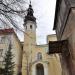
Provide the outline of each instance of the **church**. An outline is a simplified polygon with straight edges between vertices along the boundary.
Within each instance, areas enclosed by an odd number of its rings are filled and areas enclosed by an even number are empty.
[[[48,44],[44,45],[37,45],[36,42],[36,27],[37,29],[36,23],[36,19],[33,14],[34,10],[33,12],[32,6],[30,3],[28,10],[27,16],[25,16],[24,24],[25,30],[24,38],[23,51],[22,66],[22,71],[23,75],[30,75],[28,74],[33,75],[51,75],[49,74],[54,75],[61,75],[61,70],[60,61],[58,55],[56,54],[51,55],[51,56],[47,54],[48,48]],[[60,69],[60,73],[59,71]]]
[[[17,35],[14,30],[15,29],[10,28],[6,29],[0,29],[0,67],[4,68],[2,67],[4,67],[3,64],[3,57],[5,54],[5,53],[8,49],[9,44],[10,42],[8,41],[11,41],[12,47],[12,53],[13,53],[15,57],[13,59],[14,63],[15,61],[14,71],[14,75],[62,75],[62,70],[60,61],[59,54],[57,53],[49,54],[49,44],[48,46],[49,41],[57,41],[56,36],[57,35],[52,34],[54,35],[48,35],[47,38],[47,44],[39,45],[37,45],[36,40],[36,29],[37,27],[36,22],[36,18],[35,18],[33,13],[34,13],[31,3],[30,3],[29,7],[27,11],[27,15],[25,16],[24,23],[23,25],[25,30],[24,35],[24,42],[20,42],[20,40],[19,40]]]

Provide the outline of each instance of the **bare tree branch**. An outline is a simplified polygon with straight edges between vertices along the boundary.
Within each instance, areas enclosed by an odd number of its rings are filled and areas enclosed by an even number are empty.
[[[26,3],[24,0],[0,0],[0,16],[3,15],[6,19],[7,17],[7,19],[12,25],[20,30],[21,30],[16,23],[17,22],[13,22],[16,21],[12,19],[9,15],[9,14],[15,16],[15,13],[18,17],[19,15],[22,19],[24,15],[25,16],[27,10],[26,9],[24,10],[21,5],[23,5],[21,4],[25,2]],[[1,17],[0,18],[3,23],[4,23]]]

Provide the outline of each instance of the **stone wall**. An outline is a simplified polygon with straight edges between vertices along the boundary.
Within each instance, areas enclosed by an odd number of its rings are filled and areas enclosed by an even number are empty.
[[[56,25],[55,28],[58,41],[59,40],[66,40],[67,38],[68,42],[69,51],[70,55],[66,58],[65,56],[61,56],[61,61],[63,70],[62,74],[63,72],[63,75],[75,75],[75,0],[62,0],[59,6],[59,8],[60,8],[58,12],[56,12],[55,22],[56,20],[55,25]]]

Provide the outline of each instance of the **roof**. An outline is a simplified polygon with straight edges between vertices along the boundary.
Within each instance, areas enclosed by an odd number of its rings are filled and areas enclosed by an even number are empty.
[[[55,16],[54,21],[54,25],[53,30],[55,30],[57,25],[57,22],[58,18],[57,20],[60,9],[60,5],[62,0],[57,0],[56,3]],[[75,0],[66,0],[68,1],[65,0],[65,2],[69,2],[67,8],[68,9],[70,10],[70,8],[75,8]],[[68,7],[69,5],[69,9]]]
[[[10,28],[6,29],[0,29],[0,35],[9,35],[14,34],[20,44],[21,44],[21,43],[18,37],[13,28]]]
[[[60,4],[61,0],[57,0],[56,3],[55,15],[54,24],[53,30],[55,30],[56,26],[57,19],[59,10],[60,10]]]
[[[27,21],[31,21],[36,22],[36,19],[33,14],[34,12],[31,4],[30,2],[29,7],[27,11],[27,15],[25,17],[24,22],[27,23]],[[25,24],[24,23],[24,25],[25,25]]]
[[[6,34],[7,35],[8,34],[15,33],[13,28],[8,28],[10,29],[0,29],[0,35]]]

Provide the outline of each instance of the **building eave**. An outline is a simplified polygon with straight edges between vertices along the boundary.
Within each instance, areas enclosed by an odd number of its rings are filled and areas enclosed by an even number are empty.
[[[60,0],[57,0],[56,3],[55,14],[54,23],[53,30],[57,29],[56,28],[57,17],[58,15],[59,10]]]
[[[13,28],[9,28],[7,29],[0,29],[0,35],[10,35],[14,34],[14,35],[20,44],[21,44],[21,43],[16,33]]]
[[[55,15],[54,19],[54,23],[53,30],[56,30],[57,24],[58,18],[57,20],[60,9],[61,1],[63,0],[57,0],[56,3]],[[71,8],[75,8],[75,3],[70,1],[69,2],[68,0],[69,4],[68,6],[70,11]],[[65,1],[66,3],[66,0]]]
[[[8,28],[10,29],[0,29],[0,35],[8,35],[14,33],[14,32],[13,28]]]

